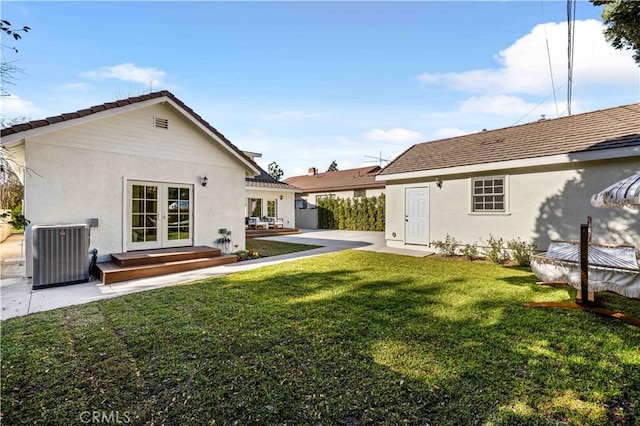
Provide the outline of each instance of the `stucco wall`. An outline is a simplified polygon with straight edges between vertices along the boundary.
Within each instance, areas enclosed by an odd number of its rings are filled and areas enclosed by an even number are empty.
[[[607,186],[636,172],[640,167],[640,158],[636,157],[631,159],[582,163],[579,167],[571,165],[485,172],[466,176],[441,176],[444,185],[438,189],[433,179],[387,182],[386,237],[388,245],[398,247],[404,246],[404,192],[406,187],[429,186],[429,242],[445,239],[447,233],[463,243],[482,243],[490,234],[508,240],[516,237],[535,241],[540,249],[546,249],[552,239],[572,239],[578,237],[580,223],[586,223],[587,216],[593,217],[593,234],[598,240],[621,244],[632,244],[640,249],[640,216],[638,212],[616,209],[601,209],[590,206],[590,196]],[[471,212],[471,177],[505,175],[507,188],[507,211],[502,214],[477,214]],[[425,246],[416,248],[429,249]]]
[[[305,200],[309,203],[315,206],[317,203],[316,197],[331,194],[335,195],[336,198],[349,198],[354,199],[354,190],[350,190],[346,191],[335,191],[319,193],[311,193],[299,197]],[[380,195],[385,192],[385,188],[366,188],[365,191],[365,197],[376,197]]]
[[[262,199],[262,216],[267,216],[267,200],[277,199],[277,217],[284,219],[284,228],[295,228],[296,224],[294,212],[294,207],[295,193],[291,192],[287,192],[277,189],[263,188],[265,189],[247,188],[244,201],[245,211],[247,206],[247,198],[257,198]],[[280,196],[282,196],[283,200],[280,200]]]
[[[126,250],[124,230],[126,179],[192,184],[194,189],[194,245],[212,245],[220,228],[230,229],[235,237],[233,242],[244,248],[244,215],[245,171],[242,165],[170,106],[155,105],[34,137],[25,141],[26,164],[34,172],[26,173],[25,200],[25,216],[34,224],[86,223],[88,218],[99,218],[99,227],[91,229],[90,249],[98,249],[99,261],[108,260],[108,254]],[[155,116],[169,119],[169,130],[154,128],[152,120]],[[209,183],[203,188],[200,183],[202,176],[207,176]],[[28,263],[28,275],[32,266]]]

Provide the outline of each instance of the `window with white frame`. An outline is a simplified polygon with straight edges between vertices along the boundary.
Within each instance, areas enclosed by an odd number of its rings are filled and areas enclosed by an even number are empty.
[[[505,176],[498,176],[496,177],[490,177],[476,178],[472,179],[472,212],[505,212]]]
[[[262,199],[258,198],[249,198],[248,201],[248,208],[249,216],[256,217],[261,217],[262,215]]]
[[[277,201],[274,199],[271,199],[267,200],[267,216],[270,217],[276,217],[277,215]]]
[[[354,191],[354,198],[361,198],[366,196],[366,190],[364,189],[357,189],[355,190]]]

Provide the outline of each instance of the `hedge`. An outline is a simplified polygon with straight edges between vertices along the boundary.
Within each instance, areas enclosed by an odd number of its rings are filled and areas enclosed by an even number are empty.
[[[384,231],[385,227],[385,195],[383,194],[377,197],[372,197],[337,199],[329,199],[319,200],[317,204],[318,212],[318,229],[325,229],[353,230],[366,231]]]

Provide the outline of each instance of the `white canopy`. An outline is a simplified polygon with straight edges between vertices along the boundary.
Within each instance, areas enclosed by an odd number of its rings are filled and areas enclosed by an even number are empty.
[[[602,191],[592,196],[591,200],[591,204],[596,207],[629,207],[635,209],[640,209],[640,172],[639,172],[608,187]]]

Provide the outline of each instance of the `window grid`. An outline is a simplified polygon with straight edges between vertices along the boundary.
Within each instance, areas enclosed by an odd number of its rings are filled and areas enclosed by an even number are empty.
[[[504,177],[493,177],[491,178],[481,178],[472,180],[473,190],[473,212],[505,212],[505,181]]]

